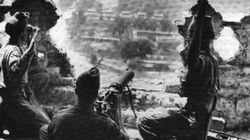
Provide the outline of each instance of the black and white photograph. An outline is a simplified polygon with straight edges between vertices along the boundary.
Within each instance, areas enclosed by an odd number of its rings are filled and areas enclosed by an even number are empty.
[[[250,140],[250,0],[0,0],[0,140]]]

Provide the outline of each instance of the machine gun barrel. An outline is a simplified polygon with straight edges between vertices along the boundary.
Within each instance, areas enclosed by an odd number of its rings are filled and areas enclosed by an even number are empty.
[[[106,94],[104,98],[104,101],[110,102],[108,101],[112,100],[113,96],[117,96],[121,93],[125,86],[127,86],[127,85],[131,80],[132,82],[132,80],[134,76],[134,72],[130,70],[128,71],[127,71],[120,76],[117,80],[110,85],[109,89]]]
[[[128,71],[127,71],[120,76],[111,86],[113,85],[117,85],[119,87],[117,87],[119,91],[123,90],[124,87],[131,81],[132,81],[132,80],[134,76],[134,72],[130,70]]]

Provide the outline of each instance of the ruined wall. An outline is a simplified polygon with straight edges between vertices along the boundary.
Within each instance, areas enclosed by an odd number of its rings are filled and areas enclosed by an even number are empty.
[[[244,68],[242,72],[238,67],[226,66],[221,66],[220,69],[220,83],[221,89],[219,92],[219,97],[216,108],[215,116],[222,117],[226,120],[226,129],[231,129],[236,130],[240,129],[249,128],[250,126],[250,88],[249,90],[250,82],[250,73],[249,68]]]
[[[240,44],[240,49],[238,53],[236,55],[234,59],[229,62],[229,64],[235,65],[238,66],[249,66],[250,64],[250,40],[249,42],[250,36],[250,16],[246,16],[240,20],[242,21],[233,25],[231,25],[231,27],[233,30],[235,34],[237,39],[239,40]]]

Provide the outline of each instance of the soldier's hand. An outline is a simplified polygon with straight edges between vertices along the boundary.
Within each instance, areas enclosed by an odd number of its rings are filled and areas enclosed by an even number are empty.
[[[28,49],[28,53],[35,54],[36,53],[36,49],[35,40],[37,36],[40,29],[37,27],[31,26],[27,26],[27,30],[32,30],[32,32],[34,32],[30,42],[29,45]]]

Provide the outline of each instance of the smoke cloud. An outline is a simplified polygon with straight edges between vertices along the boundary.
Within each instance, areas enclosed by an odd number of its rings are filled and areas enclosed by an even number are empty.
[[[214,41],[214,47],[215,51],[219,53],[220,57],[222,57],[223,60],[228,60],[234,57],[237,52],[239,51],[240,43],[235,37],[234,33],[232,29],[228,27],[226,27],[222,30],[221,35],[218,39]]]
[[[76,10],[75,5],[74,3],[71,8],[69,8],[65,11],[64,12],[58,11],[61,16],[58,21],[56,25],[51,29],[50,28],[50,32],[49,32],[53,41],[58,49],[64,52],[67,52],[67,54],[70,59],[71,64],[74,66],[75,72],[75,76],[78,76],[81,72],[86,71],[92,67],[91,63],[90,65],[87,58],[83,56],[79,53],[74,51],[74,46],[71,39],[70,38],[67,28],[68,26],[66,22],[66,20],[71,18],[72,17],[72,13]],[[56,3],[57,5],[59,4],[57,3]]]

